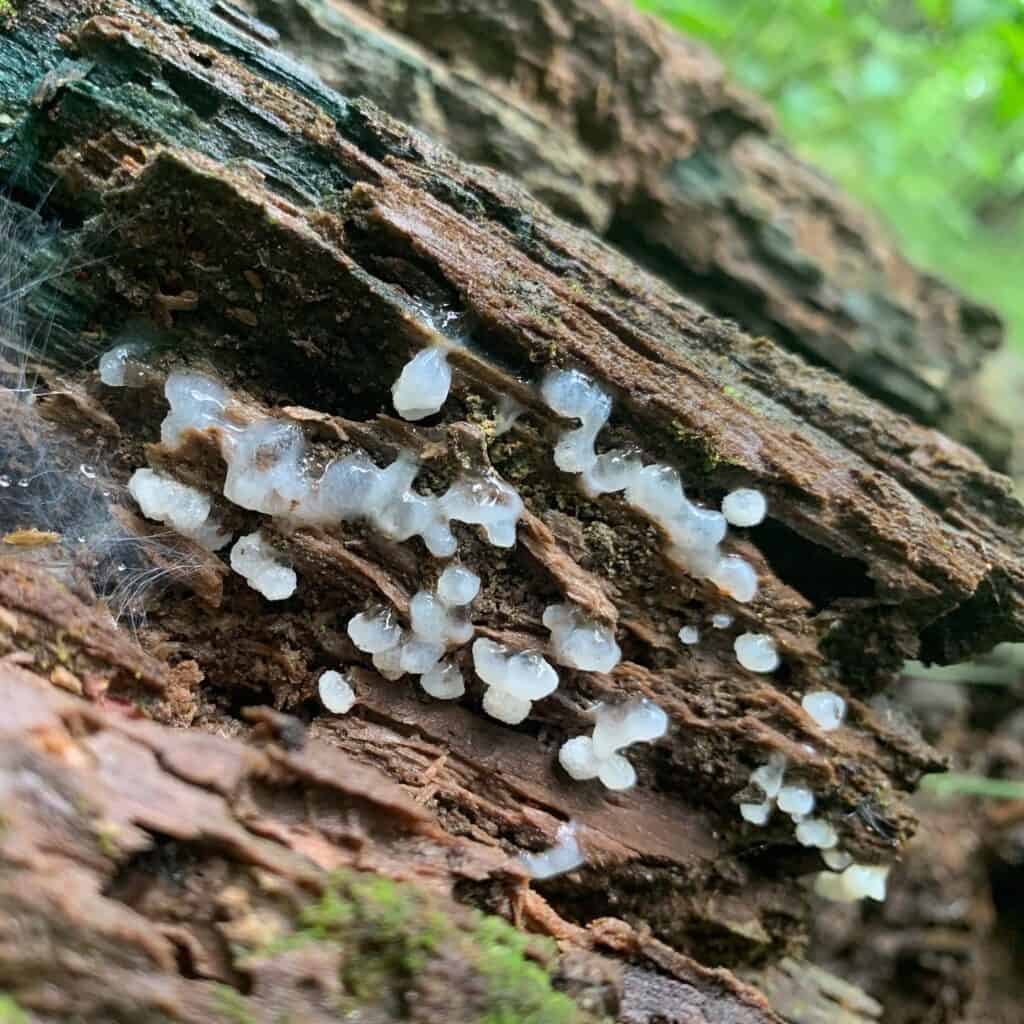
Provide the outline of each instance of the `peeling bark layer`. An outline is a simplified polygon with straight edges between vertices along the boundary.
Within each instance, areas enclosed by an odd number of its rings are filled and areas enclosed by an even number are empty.
[[[286,50],[314,67],[328,84],[349,95],[362,95],[449,146],[462,158],[510,172],[560,215],[588,227],[707,307],[836,371],[894,408],[979,447],[991,464],[1005,469],[1011,447],[1010,432],[979,401],[969,381],[1003,334],[995,315],[909,264],[874,220],[818,173],[797,160],[779,138],[766,108],[732,84],[715,57],[619,0],[580,0],[554,5],[543,0],[455,0],[430,4],[367,0],[247,0],[247,7],[274,26]]]
[[[10,129],[2,164],[23,190],[51,187],[63,229],[39,243],[67,272],[41,287],[32,302],[51,314],[49,360],[33,407],[5,395],[3,472],[26,488],[0,502],[4,531],[33,529],[56,538],[27,558],[0,561],[3,652],[50,684],[193,731],[132,722],[134,741],[176,776],[223,794],[222,779],[238,778],[210,733],[249,738],[240,708],[264,701],[307,722],[317,747],[287,778],[310,791],[368,764],[402,785],[420,810],[409,830],[460,851],[465,845],[504,864],[517,850],[549,847],[570,818],[581,826],[587,865],[581,871],[519,891],[523,923],[653,973],[622,982],[656,1007],[659,992],[732,983],[681,958],[750,965],[799,949],[808,912],[797,876],[818,869],[818,855],[795,845],[790,822],[753,831],[739,819],[750,772],[774,751],[817,795],[843,846],[864,862],[890,862],[914,830],[903,796],[939,758],[908,728],[868,702],[909,656],[958,661],[998,640],[1024,635],[1023,513],[1006,483],[970,452],[763,339],[713,317],[587,234],[559,220],[518,184],[463,162],[365,102],[351,102],[268,50],[218,2],[50,0],[23,12],[0,43],[0,68],[23,68],[8,78]],[[383,600],[404,619],[412,593],[432,586],[440,568],[417,540],[397,545],[361,524],[302,529],[217,501],[217,513],[236,535],[260,529],[299,573],[293,598],[271,605],[220,559],[141,527],[123,487],[132,470],[148,464],[220,496],[225,468],[213,432],[193,432],[178,449],[159,445],[166,373],[183,366],[215,373],[236,398],[233,415],[273,416],[303,425],[314,463],[363,448],[380,465],[413,451],[424,464],[417,486],[439,494],[463,471],[495,470],[518,490],[527,506],[512,550],[494,549],[471,528],[457,527],[461,558],[484,582],[473,612],[477,633],[515,647],[545,647],[544,605],[568,596],[616,632],[625,657],[611,675],[562,670],[562,686],[517,729],[482,715],[467,649],[458,653],[470,690],[460,703],[429,702],[410,681],[384,682],[344,628],[352,614]],[[614,495],[589,500],[554,467],[550,450],[561,428],[534,385],[553,366],[578,366],[615,397],[601,445],[634,446],[681,471],[691,497],[716,506],[727,489],[757,485],[769,497],[770,518],[730,543],[757,568],[761,590],[755,602],[737,605],[709,583],[673,569],[648,521]],[[671,733],[659,743],[629,751],[641,781],[629,794],[608,794],[597,783],[571,783],[555,764],[565,739],[591,727],[593,703],[646,695],[664,707]],[[441,413],[417,426],[390,417],[389,389],[404,363],[434,337],[424,312],[456,318],[469,341],[452,351],[453,391]],[[145,317],[153,337],[141,388],[105,389],[90,368],[132,318]],[[283,872],[275,858],[301,853],[317,873],[351,838],[295,838],[294,809],[273,812],[262,826],[259,867]],[[129,595],[139,606],[134,649],[108,618],[53,590],[59,572],[90,608],[98,596],[129,618],[135,606],[117,599],[121,552],[157,567],[156,590],[144,574]],[[731,641],[738,631],[767,631],[778,641],[785,668],[769,678],[742,671]],[[316,678],[325,667],[346,668],[359,697],[347,716],[331,717],[316,702]],[[446,884],[464,902],[510,913],[509,895],[492,875],[446,875]],[[848,696],[847,727],[823,733],[800,707],[806,691],[830,689]],[[684,650],[675,637],[684,624],[723,609],[736,617],[733,632],[706,630],[702,644]],[[249,840],[220,803],[209,819],[234,858]],[[496,412],[504,397],[517,399],[524,414],[507,434],[496,433]],[[152,832],[183,840],[172,817],[140,823]],[[59,467],[59,501],[32,467]],[[708,1020],[760,1020],[747,994],[733,1015]]]

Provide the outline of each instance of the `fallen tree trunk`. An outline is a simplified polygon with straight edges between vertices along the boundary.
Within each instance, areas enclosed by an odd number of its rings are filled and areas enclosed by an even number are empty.
[[[325,82],[347,95],[362,96],[449,146],[461,157],[511,173],[562,216],[586,226],[674,285],[680,292],[835,371],[887,404],[976,447],[993,466],[1005,471],[1012,446],[1011,432],[980,399],[973,384],[975,373],[1002,337],[995,315],[908,263],[880,225],[824,177],[795,158],[778,136],[770,113],[758,99],[734,86],[714,56],[618,0],[573,0],[557,7],[541,2],[462,0],[428,4],[370,0],[245,0],[245,6],[276,28],[284,48],[316,69]]]
[[[713,984],[680,954],[711,964],[747,965],[800,948],[808,911],[797,877],[819,867],[781,820],[753,831],[737,813],[753,768],[781,752],[858,861],[890,862],[915,826],[903,796],[939,759],[910,729],[867,703],[909,657],[954,661],[1024,631],[1024,571],[1018,543],[1024,515],[1003,480],[967,450],[881,406],[836,378],[709,315],[586,234],[561,222],[513,182],[465,163],[368,105],[339,97],[237,29],[217,3],[47,1],[19,14],[0,46],[12,126],[2,160],[24,199],[49,189],[63,229],[30,239],[27,262],[66,269],[31,297],[51,321],[49,361],[33,404],[5,404],[3,530],[21,558],[0,568],[0,607],[8,651],[19,665],[74,693],[196,732],[175,734],[148,724],[134,738],[180,780],[217,790],[221,770],[201,736],[237,736],[229,759],[244,759],[251,732],[239,709],[263,701],[306,720],[325,770],[345,778],[350,760],[384,770],[437,819],[409,830],[495,857],[550,846],[570,819],[583,829],[586,866],[524,895],[528,924],[578,948],[601,920],[613,960],[656,974],[649,991]],[[518,648],[547,646],[542,609],[566,596],[617,632],[624,658],[611,674],[563,669],[562,687],[514,729],[484,717],[467,649],[457,653],[470,689],[459,703],[430,702],[408,683],[381,680],[344,630],[351,615],[382,599],[405,620],[410,594],[432,585],[438,569],[418,540],[396,544],[361,523],[302,528],[220,501],[225,472],[215,431],[195,431],[178,447],[159,444],[165,374],[184,365],[214,373],[231,391],[239,423],[269,414],[302,426],[315,461],[360,447],[382,465],[404,449],[423,459],[422,486],[437,494],[466,471],[500,473],[526,503],[514,550],[497,549],[458,525],[459,558],[483,579],[472,617],[478,634]],[[768,496],[770,517],[731,543],[758,571],[759,595],[745,605],[670,564],[649,521],[614,494],[591,500],[550,461],[560,422],[533,385],[552,366],[578,367],[615,396],[607,438],[681,470],[691,497],[713,505],[733,486],[757,486]],[[149,534],[133,514],[123,483],[146,463],[217,495],[217,513],[234,535],[261,529],[301,581],[294,598],[270,605],[197,545]],[[657,701],[674,723],[664,740],[630,753],[640,784],[625,795],[569,780],[555,762],[560,742],[592,727],[592,704],[640,696]],[[469,341],[451,348],[452,392],[440,416],[417,426],[389,417],[388,389],[411,354],[434,341],[445,316],[457,320]],[[148,317],[146,366],[135,389],[101,387],[91,363],[139,315]],[[317,825],[307,847],[294,838],[310,821],[269,798],[261,835],[322,867],[353,839]],[[464,903],[512,914],[505,867],[475,878],[451,872],[442,881]],[[772,634],[785,665],[772,677],[739,668],[732,639],[742,630]],[[359,700],[348,716],[325,716],[316,700],[316,679],[325,667],[346,668]],[[846,728],[824,733],[800,706],[802,694],[840,690],[851,707]],[[61,736],[71,718],[118,734],[120,721],[49,695],[43,733]],[[209,840],[145,809],[129,816],[158,845],[166,835],[196,851]],[[135,647],[91,607],[96,592],[118,611],[144,607]],[[684,651],[676,632],[723,612],[736,622]],[[723,996],[747,1007],[724,1020],[772,1019],[738,987]],[[502,400],[512,396],[524,411],[507,433],[497,429]],[[248,864],[237,832],[224,825],[215,842]],[[284,773],[289,792],[311,789],[312,765]],[[177,946],[205,949],[194,925],[177,921]],[[10,743],[37,747],[32,725],[14,723]],[[0,977],[13,986],[22,968],[11,952]],[[244,990],[232,963],[222,983]],[[164,946],[159,970],[174,974]]]

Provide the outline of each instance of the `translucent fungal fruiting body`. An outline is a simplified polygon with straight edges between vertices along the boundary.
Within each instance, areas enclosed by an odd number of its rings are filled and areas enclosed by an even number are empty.
[[[698,627],[687,625],[681,628],[678,632],[678,638],[683,645],[696,645],[699,641],[700,636]]]
[[[231,533],[223,530],[211,513],[213,500],[205,492],[148,469],[139,469],[129,480],[128,489],[146,518],[165,523],[181,534],[195,541],[212,552],[222,547],[231,539]]]
[[[576,869],[584,864],[585,860],[577,839],[577,827],[573,821],[561,826],[557,833],[557,842],[555,846],[541,853],[520,853],[520,860],[530,875],[539,880],[550,878]]]
[[[772,808],[772,803],[768,801],[761,803],[740,803],[740,810],[741,816],[749,823],[757,826],[761,826],[765,825],[771,816]]]
[[[620,752],[631,744],[638,742],[652,742],[664,736],[668,728],[668,718],[664,711],[650,700],[641,699],[616,706],[601,706],[595,711],[596,721],[592,736],[577,736],[565,742],[559,750],[559,762],[570,777],[580,781],[597,778],[610,790],[623,790],[632,787],[636,781],[635,771],[630,763]]]
[[[516,491],[493,472],[460,478],[440,497],[416,493],[412,487],[420,466],[413,453],[402,451],[388,467],[378,467],[361,450],[329,462],[318,481],[309,475],[307,447],[303,433],[295,424],[267,418],[240,428],[225,416],[229,396],[217,382],[198,374],[174,372],[168,378],[164,390],[172,409],[161,425],[161,441],[170,448],[179,445],[188,430],[217,429],[221,453],[228,466],[224,489],[225,497],[244,508],[286,518],[296,524],[323,525],[363,519],[388,538],[402,542],[418,535],[433,556],[446,559],[456,553],[457,541],[450,527],[451,520],[481,526],[491,545],[513,547],[524,504]]]
[[[685,496],[678,472],[665,465],[644,466],[637,452],[612,451],[597,455],[594,447],[597,436],[611,414],[611,398],[584,374],[574,370],[558,370],[547,373],[540,390],[548,406],[561,416],[579,419],[580,427],[564,432],[555,446],[554,461],[562,471],[579,474],[584,491],[591,496],[624,490],[627,502],[658,525],[667,536],[669,557],[695,576],[709,579],[738,602],[749,602],[757,595],[757,577],[751,565],[737,555],[724,555],[719,548],[728,528],[724,514],[692,504]]]
[[[766,513],[766,502],[764,497],[758,490],[743,488],[727,494],[722,503],[722,512],[728,522],[736,527],[752,527],[763,521]]]
[[[824,850],[833,849],[838,843],[838,836],[832,825],[820,819],[808,818],[797,823],[795,833],[798,841],[802,846],[815,847]]]
[[[826,865],[833,871],[841,871],[853,863],[853,858],[848,852],[833,848],[831,849],[826,849],[822,851],[822,858]]]
[[[499,436],[510,430],[515,423],[526,410],[524,406],[509,395],[502,395],[499,401],[494,420],[494,436]]]
[[[321,674],[318,680],[318,692],[321,700],[327,710],[336,714],[345,714],[355,705],[356,696],[351,686],[343,675],[333,670],[328,670]]]
[[[480,578],[470,570],[458,565],[449,565],[444,570],[439,578],[436,589],[437,596],[443,604],[449,607],[459,607],[468,606],[478,595],[480,587]]]
[[[814,887],[816,893],[830,900],[840,902],[852,902],[866,898],[881,902],[885,900],[887,879],[890,868],[886,866],[878,866],[851,864],[840,873],[822,872],[816,876]]]
[[[717,613],[712,616],[711,621],[713,628],[720,629],[725,629],[732,625],[733,621],[733,616],[725,613]]]
[[[389,609],[379,609],[375,611],[360,613],[354,616],[347,625],[348,635],[357,648],[366,653],[375,654],[397,647],[401,640],[402,631],[393,614]]]
[[[601,625],[588,617],[577,607],[568,603],[547,606],[543,614],[543,624],[551,631],[551,649],[555,660],[558,664],[587,671],[609,673],[621,661],[621,652],[612,629]]]
[[[465,692],[465,686],[462,674],[456,665],[446,661],[441,661],[421,676],[420,684],[425,692],[436,699],[447,700],[459,699]]]
[[[507,724],[518,724],[529,715],[533,702],[548,696],[557,688],[559,681],[556,671],[539,653],[529,651],[512,654],[504,646],[482,637],[474,642],[472,652],[476,674],[489,687],[484,696],[483,707],[488,714]]]
[[[786,758],[780,754],[773,754],[765,764],[760,766],[751,773],[750,780],[761,789],[768,800],[774,800],[778,795],[783,783],[786,766]]]
[[[813,792],[805,787],[788,785],[783,785],[779,791],[775,801],[780,811],[795,817],[802,817],[810,814],[813,810],[815,803],[815,798]]]
[[[801,702],[802,706],[822,731],[831,731],[840,727],[845,716],[846,708],[846,701],[837,694],[827,691],[817,691],[804,696]]]
[[[247,583],[269,600],[284,600],[294,593],[297,583],[297,577],[294,570],[280,562],[276,552],[259,531],[240,537],[232,548],[230,554],[230,562],[233,569],[246,579]]]
[[[115,346],[101,355],[98,364],[100,380],[106,386],[115,387],[139,388],[145,384],[145,365],[142,360],[145,352],[145,346],[138,343],[126,342]]]
[[[437,413],[447,399],[451,383],[451,372],[445,352],[436,346],[419,351],[403,368],[400,375],[392,387],[393,404],[400,416],[409,421],[416,421]]]
[[[745,633],[736,638],[734,642],[734,650],[740,664],[749,671],[760,673],[769,673],[775,671],[781,662],[774,642],[771,637],[763,634]]]

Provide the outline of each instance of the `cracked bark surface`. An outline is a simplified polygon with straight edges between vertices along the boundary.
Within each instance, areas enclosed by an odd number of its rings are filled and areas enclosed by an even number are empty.
[[[234,871],[257,868],[314,892],[331,866],[356,863],[355,841],[296,804],[296,791],[321,792],[332,808],[390,782],[381,813],[408,842],[374,842],[376,871],[415,876],[428,859],[437,890],[559,938],[562,957],[598,951],[622,1020],[651,1021],[674,999],[684,1021],[688,986],[707,1020],[773,1021],[764,1003],[732,979],[693,964],[748,966],[800,950],[809,911],[798,878],[818,866],[780,821],[754,833],[736,812],[752,767],[781,750],[858,860],[892,861],[915,826],[904,796],[940,759],[915,733],[867,703],[909,657],[958,661],[998,640],[1024,636],[1024,568],[1018,539],[1024,516],[1004,480],[974,454],[772,344],[718,319],[535,201],[517,182],[468,164],[364,102],[346,100],[268,50],[220,4],[49,0],[21,13],[0,43],[9,117],[2,166],[23,171],[23,200],[46,191],[64,223],[35,253],[73,267],[32,296],[33,311],[52,319],[50,356],[34,407],[3,400],[3,474],[30,482],[0,501],[4,532],[33,527],[58,539],[0,561],[0,631],[10,703],[29,702],[3,747],[36,758],[32,772],[96,771],[95,734],[118,753],[129,857],[166,840],[216,849],[232,866],[209,882],[187,857],[182,876],[221,891]],[[225,469],[212,436],[195,433],[175,451],[158,445],[165,372],[184,365],[213,372],[233,391],[241,418],[271,414],[303,425],[315,461],[362,447],[381,465],[406,448],[424,460],[417,486],[438,493],[462,470],[495,468],[528,505],[515,550],[499,551],[459,526],[460,556],[484,581],[473,615],[478,634],[521,646],[546,644],[541,611],[565,594],[616,629],[625,659],[610,676],[562,670],[562,687],[515,730],[486,718],[463,650],[469,694],[456,705],[428,701],[410,681],[384,682],[346,637],[346,619],[380,598],[404,615],[410,594],[432,585],[439,568],[417,541],[397,545],[358,525],[296,530],[218,501],[218,512],[236,535],[262,527],[297,569],[301,587],[286,604],[267,605],[215,556],[148,545],[123,486],[133,469],[150,464],[220,494]],[[655,530],[614,495],[590,501],[550,461],[559,424],[532,385],[548,365],[580,367],[614,392],[616,408],[601,445],[632,445],[680,470],[691,495],[713,505],[734,485],[759,486],[769,498],[770,519],[732,542],[757,567],[762,591],[745,606],[667,565]],[[136,972],[74,975],[90,1000],[98,980],[131,998],[199,1020],[213,998],[201,978],[244,989],[211,924],[176,921],[168,939],[145,906],[132,907]],[[569,781],[555,764],[560,742],[589,728],[593,701],[651,696],[674,722],[667,739],[631,753],[641,784],[625,795]],[[416,426],[390,417],[389,388],[407,357],[431,339],[423,309],[459,316],[472,341],[452,354],[453,392],[440,416]],[[681,649],[675,631],[717,609],[777,638],[786,668],[770,678],[737,667],[730,633],[709,630],[697,649]],[[103,389],[91,365],[128,319],[144,315],[158,334],[142,388]],[[510,855],[551,845],[561,822],[580,822],[587,867],[526,891]],[[115,631],[96,597],[119,609],[116,569],[126,554],[159,570],[161,587],[135,586],[147,616],[134,632]],[[316,677],[327,666],[347,669],[360,701],[347,717],[325,716],[316,701]],[[800,707],[801,694],[824,687],[849,696],[848,728],[822,734]],[[311,737],[300,762],[258,733],[294,728],[279,712],[297,715]],[[23,983],[45,1019],[66,1017],[45,974]],[[278,788],[251,824],[236,802],[267,773]],[[106,955],[107,904],[70,930]],[[495,435],[500,397],[513,396],[526,411],[509,433]],[[105,892],[121,856],[86,875],[82,891]],[[30,873],[10,898],[51,894],[54,883]],[[213,968],[185,978],[166,944]],[[0,964],[5,986],[25,975],[10,945]],[[274,707],[254,727],[239,710],[262,701]],[[60,488],[41,501],[40,457]],[[75,909],[58,901],[45,928]],[[18,903],[17,921],[36,920],[30,905]]]
[[[364,96],[453,149],[460,157],[511,173],[559,214],[603,236],[689,297],[841,374],[885,403],[978,448],[994,467],[1006,470],[1012,434],[977,393],[972,378],[1003,333],[995,315],[907,262],[879,224],[824,176],[796,159],[776,131],[772,116],[760,100],[735,86],[712,54],[618,0],[497,0],[444,0],[434,3],[369,0],[245,0],[244,6],[275,28],[282,47],[313,67],[329,85],[350,96]]]

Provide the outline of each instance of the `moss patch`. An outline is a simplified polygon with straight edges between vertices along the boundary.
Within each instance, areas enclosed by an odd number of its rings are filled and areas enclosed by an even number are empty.
[[[0,995],[0,1024],[29,1024],[29,1018],[25,1013],[10,996],[4,995]],[[0,13],[2,13],[2,8],[0,8]],[[4,1],[0,0],[0,4]]]

